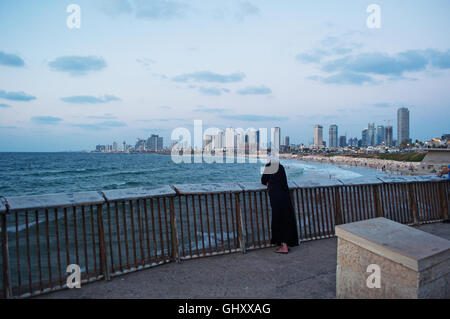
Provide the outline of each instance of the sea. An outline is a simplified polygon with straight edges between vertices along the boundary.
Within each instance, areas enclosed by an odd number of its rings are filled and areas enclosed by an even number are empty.
[[[94,191],[174,184],[192,184],[242,182],[260,182],[261,168],[265,163],[264,159],[253,164],[247,158],[245,163],[238,163],[238,159],[232,159],[233,163],[207,163],[213,160],[202,159],[201,163],[175,163],[170,155],[148,154],[97,153],[67,152],[63,153],[0,153],[0,196],[13,196]],[[295,181],[321,179],[347,179],[378,176],[383,174],[380,170],[362,167],[337,166],[329,164],[291,160],[281,160],[290,181]]]

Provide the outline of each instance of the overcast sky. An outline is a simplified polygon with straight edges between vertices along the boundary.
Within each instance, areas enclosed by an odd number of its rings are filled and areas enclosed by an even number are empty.
[[[314,124],[323,124],[324,140],[328,140],[328,125],[339,125],[339,135],[361,138],[361,131],[370,122],[380,125],[393,124],[396,139],[396,109],[402,106],[409,107],[411,116],[411,138],[424,140],[450,133],[450,0],[423,1],[419,0],[374,1],[352,0],[339,1],[259,0],[192,0],[188,1],[168,0],[34,0],[0,0],[0,151],[57,151],[94,149],[96,144],[110,144],[114,141],[134,144],[137,137],[147,138],[151,134],[161,134],[167,144],[172,130],[177,127],[192,128],[194,119],[203,120],[205,129],[209,127],[271,128],[279,125],[282,136],[289,135],[292,143],[311,143]],[[369,29],[366,24],[368,4],[381,5],[381,29]],[[78,4],[81,9],[81,29],[68,29],[66,22],[69,15],[66,10],[69,4]]]

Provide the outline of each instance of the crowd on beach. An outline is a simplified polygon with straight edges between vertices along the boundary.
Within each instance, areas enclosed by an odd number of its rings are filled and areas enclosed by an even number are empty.
[[[371,158],[343,156],[333,156],[329,157],[321,155],[308,155],[304,156],[290,155],[285,155],[284,158],[296,159],[301,161],[316,162],[331,164],[339,166],[351,166],[357,167],[357,166],[377,169],[390,175],[423,175],[434,174],[437,172],[435,167],[433,165],[429,165],[419,162],[403,162]]]

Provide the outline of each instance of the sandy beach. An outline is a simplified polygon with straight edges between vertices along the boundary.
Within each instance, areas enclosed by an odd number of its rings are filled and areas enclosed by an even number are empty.
[[[335,156],[329,157],[321,155],[308,155],[304,156],[287,154],[280,154],[280,158],[287,159],[291,159],[300,161],[325,163],[340,166],[359,167],[366,167],[380,170],[393,175],[401,175],[412,176],[436,174],[436,170],[440,167],[437,164],[432,167],[427,164],[420,162],[401,162],[397,161],[358,157],[340,156]]]

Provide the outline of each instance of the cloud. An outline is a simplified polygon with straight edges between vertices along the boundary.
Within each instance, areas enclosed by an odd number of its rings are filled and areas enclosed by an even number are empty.
[[[11,107],[11,105],[2,103],[0,103],[0,108],[7,108]]]
[[[118,121],[102,121],[104,122],[92,123],[84,123],[72,124],[72,126],[78,127],[87,130],[95,130],[93,131],[102,130],[106,130],[112,128],[125,127],[128,125],[124,122]]]
[[[372,106],[374,106],[378,108],[383,108],[390,107],[391,105],[390,103],[380,102],[381,103],[376,103]]]
[[[361,85],[366,83],[369,84],[374,84],[379,82],[367,75],[350,72],[341,72],[334,75],[324,77],[318,76],[311,76],[306,79],[322,82],[326,84],[344,84]]]
[[[189,7],[187,4],[181,3],[177,1],[169,0],[134,0],[135,10],[135,17],[143,19],[169,19],[183,16]]]
[[[63,121],[61,118],[49,116],[35,116],[37,117],[32,117],[31,120],[33,122],[36,124],[49,125],[55,125]]]
[[[445,52],[441,52],[437,50],[433,49],[428,49],[424,51],[424,55],[429,59],[429,63],[434,67],[440,69],[449,69],[450,67],[450,49]]]
[[[0,98],[7,99],[5,100],[18,101],[26,102],[34,100],[37,98],[35,96],[29,95],[21,91],[19,92],[7,92],[3,90],[0,90]]]
[[[194,110],[194,112],[212,113],[222,113],[226,111],[225,109],[221,108],[214,108],[202,106],[197,106]]]
[[[127,0],[104,0],[100,1],[100,8],[105,14],[114,16],[122,14],[130,14],[134,11],[133,10],[131,3]]]
[[[103,70],[107,66],[106,62],[102,57],[88,56],[62,56],[64,57],[59,57],[52,61],[48,63],[51,70],[58,72],[66,72],[73,76],[82,75],[92,72]]]
[[[245,17],[253,15],[257,15],[260,13],[260,9],[249,1],[240,1],[239,3],[237,12],[235,16],[238,21],[242,21],[246,18]]]
[[[217,88],[209,87],[200,87],[199,90],[199,92],[206,95],[215,96],[220,96],[222,94],[222,90]]]
[[[173,108],[169,106],[168,106],[161,106],[159,107],[160,109],[169,110]]]
[[[156,63],[157,62],[153,60],[148,58],[138,58],[137,57],[136,62],[140,64],[146,68],[149,68],[151,65]]]
[[[187,82],[191,81],[198,82],[224,83],[228,83],[239,82],[243,80],[246,76],[244,73],[235,73],[226,75],[222,74],[215,73],[208,71],[199,71],[193,73],[183,74],[172,78],[173,81],[178,82]]]
[[[418,51],[411,50],[409,51],[401,52],[393,56],[383,53],[364,53],[356,56],[348,57],[330,61],[326,63],[322,66],[322,70],[327,72],[342,71],[383,75],[401,76],[406,72],[415,72],[424,70],[429,62],[422,53]]]
[[[25,63],[23,59],[18,56],[19,55],[5,53],[4,51],[0,51],[0,65],[3,65],[13,67],[21,67],[25,66]]]
[[[61,101],[68,103],[83,104],[89,104],[106,103],[114,101],[120,101],[121,99],[112,95],[105,95],[102,97],[86,96],[80,95],[82,96],[73,96],[65,97],[61,98]]]
[[[404,74],[424,71],[430,68],[440,69],[438,70],[450,69],[450,50],[444,52],[433,49],[426,50],[410,50],[399,52],[395,54],[389,54],[380,52],[368,53],[362,53],[355,55],[349,55],[342,57],[322,61],[322,57],[327,55],[318,53],[314,54],[302,54],[297,56],[297,59],[305,63],[318,63],[321,71],[328,73],[335,73],[334,75],[324,76],[311,76],[307,79],[321,81],[328,84],[354,84],[358,85],[366,83],[380,83],[380,77],[385,80],[394,81],[404,80],[415,81],[416,79],[406,76]],[[378,80],[372,77],[378,75]]]
[[[107,120],[116,119],[117,117],[112,114],[107,113],[107,114],[102,115],[98,116],[87,116],[87,118],[92,119],[100,119]]]
[[[237,93],[241,95],[265,95],[270,94],[272,93],[271,89],[265,86],[256,87],[252,86],[246,88],[238,90]]]
[[[221,117],[221,118],[229,120],[241,121],[250,122],[254,122],[275,121],[285,121],[289,119],[287,117],[271,116],[266,116],[249,114],[233,115],[228,115],[224,114],[219,116]]]

